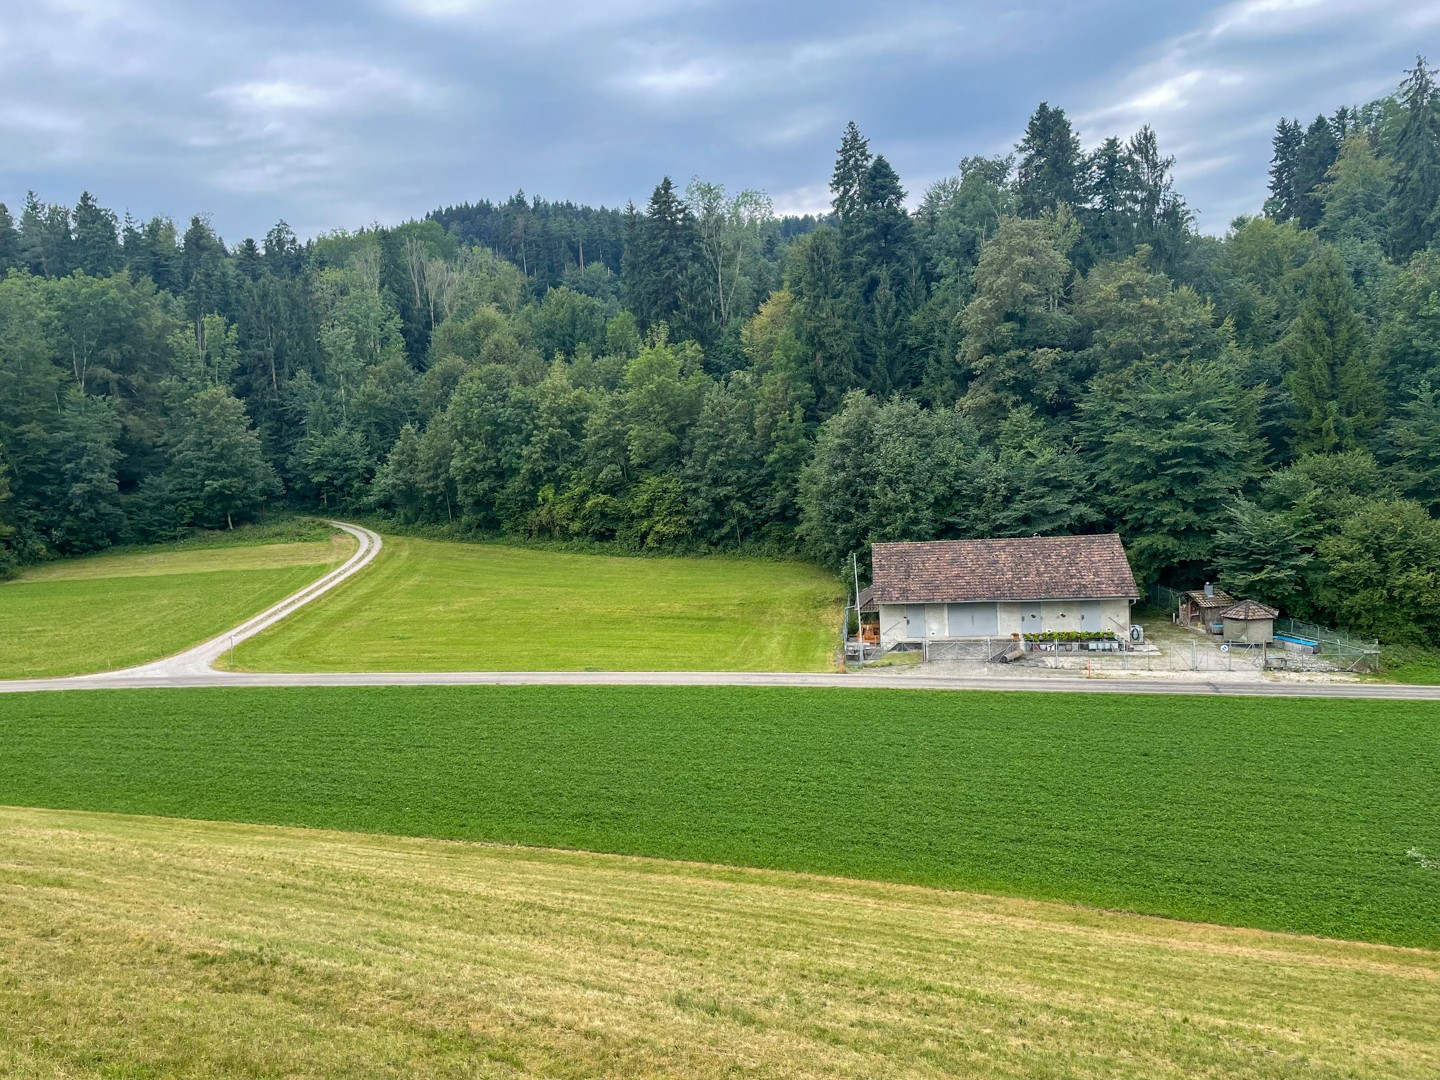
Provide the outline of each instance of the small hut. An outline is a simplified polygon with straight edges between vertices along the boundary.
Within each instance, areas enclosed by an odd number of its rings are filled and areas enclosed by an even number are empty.
[[[1208,582],[1203,588],[1185,592],[1179,600],[1178,621],[1183,625],[1202,628],[1207,632],[1219,632],[1217,628],[1221,622],[1220,612],[1236,603],[1235,598]]]
[[[1223,624],[1223,639],[1227,642],[1254,644],[1268,643],[1274,640],[1273,623],[1279,611],[1253,600],[1245,600],[1224,609],[1220,614]]]

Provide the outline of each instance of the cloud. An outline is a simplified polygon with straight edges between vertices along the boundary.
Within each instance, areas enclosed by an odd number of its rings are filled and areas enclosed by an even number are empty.
[[[1272,124],[1281,115],[1309,116],[1373,96],[1393,85],[1440,19],[1440,0],[1199,0],[1183,7],[1137,0],[1022,0],[998,6],[985,0],[898,0],[882,7],[860,0],[613,0],[583,4],[556,0],[251,0],[240,6],[176,0],[31,0],[9,5],[0,32],[0,200],[15,204],[30,187],[49,200],[73,202],[83,190],[138,216],[208,211],[226,236],[259,235],[281,216],[303,234],[419,215],[436,206],[524,191],[609,206],[642,200],[663,174],[770,190],[781,212],[822,212],[829,204],[827,182],[842,127],[853,118],[913,193],[954,170],[964,155],[1006,153],[1041,98],[1068,109],[1089,144],[1151,123],[1177,161],[1178,185],[1211,229],[1262,203]]]
[[[1422,10],[1440,14],[1440,0],[1239,0],[1203,14],[1190,26],[1147,48],[1119,78],[1095,82],[1082,93],[1076,119],[1089,145],[1110,134],[1126,134],[1147,123],[1155,127],[1167,152],[1175,154],[1177,186],[1200,212],[1202,228],[1221,232],[1236,214],[1257,212],[1266,194],[1270,136],[1280,116],[1311,116],[1378,96],[1397,83],[1415,42],[1404,21]]]

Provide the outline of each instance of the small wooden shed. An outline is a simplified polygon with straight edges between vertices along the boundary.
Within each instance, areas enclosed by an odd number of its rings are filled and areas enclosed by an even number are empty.
[[[1192,590],[1182,594],[1179,604],[1178,621],[1183,625],[1202,628],[1207,632],[1212,632],[1213,627],[1220,624],[1220,612],[1236,603],[1235,598],[1219,588],[1207,583],[1203,589]]]
[[[1255,644],[1269,643],[1274,640],[1273,626],[1278,610],[1252,600],[1244,600],[1221,611],[1220,616],[1223,622],[1223,639],[1227,642]]]

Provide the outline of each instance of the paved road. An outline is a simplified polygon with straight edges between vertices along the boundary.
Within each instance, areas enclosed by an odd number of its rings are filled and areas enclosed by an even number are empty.
[[[180,654],[142,666],[109,673],[53,679],[0,680],[0,693],[87,689],[190,688],[207,687],[545,685],[623,686],[627,685],[807,687],[812,688],[1018,691],[1414,700],[1440,702],[1440,688],[1362,683],[1241,682],[1051,677],[960,678],[874,671],[857,674],[705,672],[451,672],[429,673],[233,673],[213,667],[231,647],[255,635],[331,589],[372,562],[384,545],[378,533],[349,523],[331,523],[358,538],[359,548],[344,564],[311,585],[233,629]]]

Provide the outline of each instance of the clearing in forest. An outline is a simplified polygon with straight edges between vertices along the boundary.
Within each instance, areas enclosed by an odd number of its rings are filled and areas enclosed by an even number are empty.
[[[733,1077],[739,1061],[750,1075],[797,1077],[1145,1078],[1338,1076],[1403,1080],[1440,1074],[1435,1022],[1440,954],[1175,922],[1039,902],[642,859],[268,827],[66,812],[0,809],[0,1040],[0,1074],[18,1076],[242,1076],[426,1078],[484,1075]]]
[[[14,580],[0,584],[0,678],[50,677],[113,670],[165,657],[225,631],[309,584],[345,560],[354,549],[354,539],[324,526],[307,530],[319,538],[292,542],[243,544],[223,537],[215,547],[165,545],[59,561],[31,568]]]
[[[833,667],[843,586],[831,575],[806,563],[725,557],[627,557],[388,537],[375,562],[342,586],[237,649],[236,668],[265,671],[656,670],[819,671]]]

